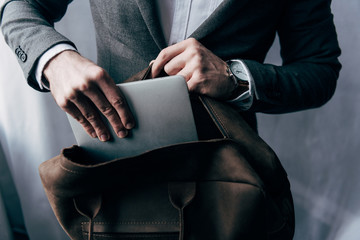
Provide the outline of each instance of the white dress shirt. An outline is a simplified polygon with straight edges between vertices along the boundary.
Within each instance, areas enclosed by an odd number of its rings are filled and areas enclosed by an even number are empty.
[[[169,46],[170,45],[177,43],[186,39],[210,16],[221,3],[224,0],[157,0],[156,2],[161,25],[166,40]],[[70,44],[58,44],[51,48],[40,57],[36,69],[35,76],[41,88],[50,89],[42,80],[42,76],[43,70],[49,60],[61,52],[67,50],[76,50]],[[254,91],[254,85],[252,77],[245,64],[242,62],[245,71],[248,77],[249,83],[249,90],[229,102],[237,106],[241,110],[247,110],[252,106]]]
[[[211,15],[220,4],[223,0],[157,0],[157,7],[160,19],[160,21],[165,37],[169,46],[186,39]]]

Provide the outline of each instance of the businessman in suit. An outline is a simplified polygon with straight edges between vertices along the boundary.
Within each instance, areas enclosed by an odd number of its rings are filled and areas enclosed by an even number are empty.
[[[98,64],[93,63],[76,52],[76,47],[71,41],[54,30],[53,23],[63,16],[70,1],[44,0],[17,1],[7,0],[1,7],[1,27],[6,40],[17,56],[29,85],[40,91],[51,91],[58,105],[80,122],[89,135],[104,141],[109,140],[109,133],[95,111],[96,107],[107,117],[119,137],[125,137],[134,125],[134,121],[125,99],[115,85],[153,62],[152,76],[156,77],[162,69],[169,75],[181,74],[186,78],[190,91],[227,101],[239,109],[252,127],[256,128],[255,112],[283,113],[318,107],[330,99],[334,91],[341,66],[337,59],[340,53],[329,0],[309,0],[303,1],[267,0],[179,1],[137,1],[133,0],[123,1],[112,0],[104,1],[90,0],[95,25],[98,51]],[[279,37],[281,46],[282,67],[262,63],[277,33]]]
[[[53,23],[63,16],[70,1],[48,0],[9,0],[4,2],[1,9],[1,27],[7,42],[17,56],[29,85],[38,90],[51,92],[59,106],[79,121],[90,135],[104,141],[108,140],[108,131],[95,113],[96,107],[108,118],[119,137],[125,137],[134,124],[131,113],[127,107],[126,101],[115,85],[152,63],[152,76],[156,77],[162,69],[169,75],[181,74],[186,78],[190,91],[210,96],[228,102],[238,109],[252,127],[256,129],[255,112],[283,113],[318,107],[328,101],[334,92],[341,65],[337,59],[340,53],[329,0],[207,0],[177,1],[165,0],[149,1],[121,0],[90,0],[96,31],[98,54],[97,65],[83,57],[76,51],[76,47],[71,41],[54,30]],[[262,63],[277,33],[281,44],[282,67]]]

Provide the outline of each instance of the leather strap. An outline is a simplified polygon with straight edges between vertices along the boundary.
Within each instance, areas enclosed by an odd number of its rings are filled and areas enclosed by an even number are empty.
[[[179,240],[183,240],[184,236],[184,208],[194,199],[196,191],[196,183],[194,182],[169,182],[168,185],[168,192],[170,200],[170,201],[175,208],[179,210],[180,227]]]
[[[76,210],[81,214],[89,219],[88,240],[92,240],[93,232],[93,221],[96,216],[100,210],[102,200],[101,195],[95,194],[97,195],[90,195],[92,196],[85,195],[79,196],[73,199]]]

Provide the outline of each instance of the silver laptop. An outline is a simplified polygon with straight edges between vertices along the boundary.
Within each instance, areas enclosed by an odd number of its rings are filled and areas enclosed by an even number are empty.
[[[126,138],[118,138],[109,123],[103,118],[111,134],[111,140],[107,142],[102,142],[95,138],[91,138],[85,131],[79,123],[70,116],[68,117],[78,145],[100,162],[111,160],[117,158],[133,156],[161,147],[185,142],[196,141],[198,138],[189,97],[186,81],[182,76],[171,76],[162,78],[119,84],[117,85],[125,96],[136,121],[136,127],[131,130]]]

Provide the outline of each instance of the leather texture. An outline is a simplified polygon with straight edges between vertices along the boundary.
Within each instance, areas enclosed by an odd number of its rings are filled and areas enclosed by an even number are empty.
[[[195,110],[194,115],[201,141],[167,146],[133,157],[118,159],[103,163],[94,163],[92,156],[87,156],[80,147],[74,146],[63,150],[61,154],[41,164],[39,169],[42,182],[51,205],[58,220],[71,239],[184,239],[188,240],[209,239],[219,240],[246,239],[292,239],[294,231],[294,212],[290,188],[286,173],[276,155],[268,145],[251,129],[237,112],[227,105],[203,96],[192,96],[192,103]],[[146,78],[146,70],[133,79]]]

